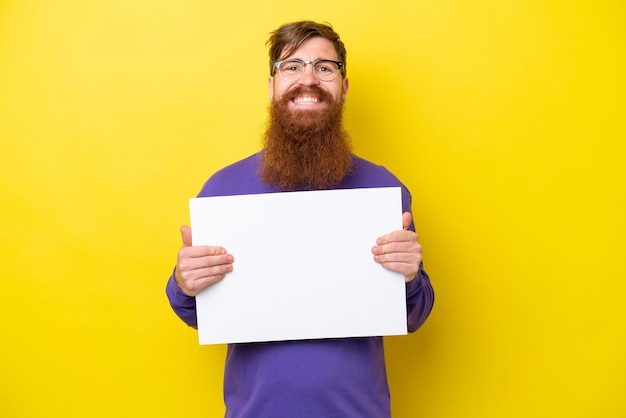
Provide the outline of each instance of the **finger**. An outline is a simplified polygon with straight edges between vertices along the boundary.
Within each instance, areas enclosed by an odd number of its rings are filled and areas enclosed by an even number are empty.
[[[184,292],[190,296],[196,296],[200,291],[209,286],[224,279],[227,275],[223,274],[219,275],[204,277],[200,279],[193,281],[190,286],[186,288],[187,292]]]
[[[192,246],[192,236],[191,229],[189,226],[183,225],[180,229],[182,241],[184,247],[188,247]]]
[[[222,247],[216,246],[191,246],[187,247],[183,246],[179,251],[179,258],[187,257],[194,258],[198,257],[215,256],[227,254],[227,250]]]
[[[233,264],[225,263],[226,264],[213,265],[206,267],[198,268],[184,272],[183,272],[182,276],[187,282],[191,282],[200,280],[204,280],[208,278],[215,277],[220,277],[225,275],[233,270]]]
[[[393,253],[402,252],[404,252],[403,251],[398,242],[399,241],[391,241],[393,242],[388,242],[385,244],[381,245],[376,248],[374,253],[380,255],[388,255]]]
[[[403,229],[407,230],[410,226],[412,221],[412,213],[407,211],[402,214],[402,221]]]
[[[386,269],[402,273],[409,282],[418,270],[421,262],[421,253],[412,255],[397,253],[390,253],[392,254],[376,255],[374,256],[374,260]]]
[[[417,234],[411,231],[396,231],[399,233],[393,237],[396,238],[389,241],[377,243],[378,245],[372,247],[372,252],[376,258],[376,261],[383,262],[391,260],[395,261],[400,259],[391,257],[402,257],[408,260],[420,254],[422,250],[418,240]]]
[[[395,252],[374,253],[374,258],[376,262],[383,263],[397,262],[402,263],[413,263],[420,258],[420,252],[407,252],[397,251]]]
[[[390,233],[378,238],[376,244],[380,246],[386,246],[386,245],[398,242],[414,242],[418,240],[417,234],[415,232],[408,230],[399,230]],[[389,252],[388,247],[385,248],[385,252]]]
[[[211,256],[202,258],[205,266],[209,268],[216,267],[225,266],[231,266],[234,261],[234,257],[230,254],[227,254],[224,249],[224,253],[220,253],[220,255]]]
[[[189,274],[193,274],[193,277],[197,277],[193,272],[196,270],[219,265],[230,264],[234,261],[234,257],[226,252],[225,248],[219,247],[195,246],[183,247],[179,250],[176,268],[176,273],[180,278],[185,277],[189,278]]]

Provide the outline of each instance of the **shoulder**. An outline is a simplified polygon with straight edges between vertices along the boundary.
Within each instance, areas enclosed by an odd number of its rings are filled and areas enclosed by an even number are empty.
[[[353,154],[352,161],[351,173],[345,178],[355,186],[362,187],[382,187],[403,186],[401,182],[390,170],[383,166],[372,162]]]
[[[374,163],[353,154],[351,171],[342,182],[339,188],[365,188],[388,187],[401,187],[403,211],[410,211],[412,197],[410,192],[398,177],[385,167]]]
[[[230,164],[224,167],[213,174],[209,179],[209,181],[219,179],[226,177],[229,177],[234,174],[238,174],[255,173],[257,169],[260,160],[261,152],[258,152],[236,162]]]
[[[226,166],[216,172],[206,181],[197,197],[220,196],[261,193],[266,191],[259,179],[258,174],[258,169],[262,151],[258,152],[248,157]]]

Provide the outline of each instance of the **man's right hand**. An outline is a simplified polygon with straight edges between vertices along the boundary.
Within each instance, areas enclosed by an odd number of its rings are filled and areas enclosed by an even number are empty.
[[[181,234],[183,245],[179,252],[175,272],[175,278],[178,285],[184,293],[190,296],[196,296],[198,292],[210,285],[223,279],[228,272],[232,271],[233,265],[234,257],[223,248],[218,246],[192,246],[192,235],[190,227],[186,226],[181,226]]]

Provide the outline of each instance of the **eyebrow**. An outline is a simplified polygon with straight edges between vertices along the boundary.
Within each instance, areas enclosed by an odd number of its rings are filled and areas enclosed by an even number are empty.
[[[319,57],[309,62],[328,60],[326,61],[332,61],[341,62],[339,61],[334,59],[321,57]],[[308,61],[301,58],[294,57],[290,57],[282,60],[281,61],[295,60],[299,60],[305,62],[307,62]]]

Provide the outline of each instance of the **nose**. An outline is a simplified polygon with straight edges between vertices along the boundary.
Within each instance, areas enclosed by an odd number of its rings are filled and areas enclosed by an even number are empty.
[[[299,81],[300,84],[308,86],[315,85],[319,84],[319,81],[315,75],[314,71],[314,67],[312,63],[306,63],[304,67],[304,71],[302,76]]]

